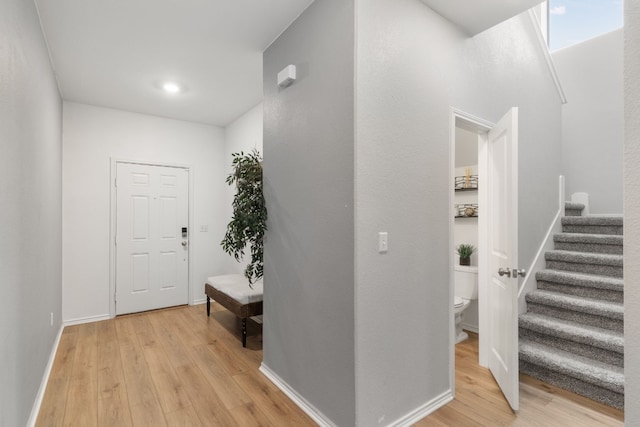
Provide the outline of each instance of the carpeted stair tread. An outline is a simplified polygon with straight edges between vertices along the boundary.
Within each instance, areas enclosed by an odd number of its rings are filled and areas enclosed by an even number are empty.
[[[623,283],[623,279],[614,277],[602,276],[557,270],[546,269],[536,272],[536,279],[539,281],[544,281],[576,286],[586,287],[613,291],[622,292],[624,287]]]
[[[525,313],[519,317],[519,327],[527,329],[560,339],[582,344],[587,344],[602,349],[618,353],[623,354],[624,350],[624,342],[623,333],[599,328],[597,327],[585,325],[570,321],[533,313]]]
[[[566,375],[547,369],[543,367],[520,360],[519,365],[520,373],[536,378],[542,381],[570,391],[615,408],[624,410],[624,393],[618,393]]]
[[[555,234],[553,238],[556,250],[576,251],[583,252],[594,253],[623,254],[623,235],[596,234],[586,233],[570,233],[566,232],[559,234]]]
[[[591,359],[583,356],[579,356],[568,352],[552,348],[546,345],[530,341],[526,339],[521,339],[519,345],[519,352],[520,360],[535,365],[543,367],[551,371],[557,372],[565,375],[617,393],[624,393],[624,372],[623,368],[614,366]]]
[[[623,277],[623,255],[619,254],[594,253],[588,252],[581,252],[562,250],[554,250],[545,252],[546,268],[551,269],[613,277]]]
[[[623,266],[623,256],[616,254],[608,254],[590,253],[559,250],[553,250],[545,252],[545,259],[548,261],[555,261],[576,263],[601,265],[621,267]]]
[[[623,216],[577,216],[569,214],[561,219],[562,228],[562,232],[573,233],[602,234],[609,235],[623,235]]]
[[[565,202],[565,215],[568,216],[581,216],[583,211],[585,207],[585,205],[581,203],[569,202]]]
[[[565,217],[561,218],[562,225],[596,226],[623,226],[623,216],[613,216],[577,216]]]
[[[581,203],[565,201],[565,209],[575,210],[579,210],[582,211],[585,207],[585,205]]]
[[[624,308],[623,304],[619,303],[595,300],[588,298],[551,292],[543,290],[536,290],[526,294],[525,298],[527,303],[535,304],[557,308],[560,308],[566,311],[573,311],[622,321],[624,316]]]
[[[599,234],[577,233],[561,233],[554,235],[554,242],[586,243],[591,244],[623,245],[623,235],[607,235]]]

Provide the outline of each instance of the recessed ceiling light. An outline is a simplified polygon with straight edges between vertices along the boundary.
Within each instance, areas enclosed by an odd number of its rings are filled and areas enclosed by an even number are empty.
[[[178,93],[181,91],[181,87],[176,83],[172,82],[164,82],[162,85],[162,89],[167,93],[174,94]]]

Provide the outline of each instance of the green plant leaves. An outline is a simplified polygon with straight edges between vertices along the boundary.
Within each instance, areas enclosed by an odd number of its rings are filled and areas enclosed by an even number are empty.
[[[224,251],[231,255],[239,262],[243,259],[245,248],[250,247],[251,259],[245,270],[245,274],[251,285],[263,275],[263,261],[264,235],[266,231],[267,212],[263,192],[263,179],[261,157],[256,149],[250,153],[245,154],[241,152],[232,154],[232,162],[233,172],[225,179],[228,185],[235,185],[237,190],[233,202],[233,213],[221,245]]]
[[[476,249],[473,245],[467,244],[460,244],[456,250],[458,255],[462,258],[468,258],[474,253]]]

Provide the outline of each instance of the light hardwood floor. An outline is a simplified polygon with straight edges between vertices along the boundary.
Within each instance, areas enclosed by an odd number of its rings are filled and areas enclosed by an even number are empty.
[[[520,379],[520,409],[517,416],[513,413],[489,371],[478,365],[478,336],[469,332],[470,338],[456,346],[456,396],[453,401],[416,424],[417,427],[434,426],[532,426],[545,427],[556,426],[560,427],[623,426],[623,412],[553,386],[548,385],[528,376],[522,375]]]
[[[38,426],[310,426],[316,424],[258,371],[262,356],[261,331],[259,326],[250,322],[246,349],[241,348],[237,318],[217,304],[212,304],[212,316],[207,319],[204,306],[183,307],[120,317],[112,320],[67,327],[63,332],[37,422]],[[477,337],[473,337],[456,348],[456,400],[419,422],[416,426],[622,426],[622,413],[528,378],[521,380],[521,410],[516,417],[508,407],[489,373],[477,365]]]

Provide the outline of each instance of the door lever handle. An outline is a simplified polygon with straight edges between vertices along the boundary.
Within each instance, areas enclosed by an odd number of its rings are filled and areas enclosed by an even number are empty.
[[[507,268],[508,269],[503,268],[499,268],[498,273],[501,277],[502,276],[506,275],[507,277],[511,277],[511,270]]]

